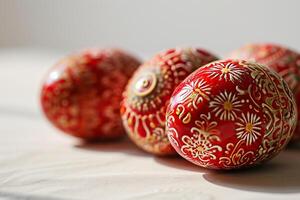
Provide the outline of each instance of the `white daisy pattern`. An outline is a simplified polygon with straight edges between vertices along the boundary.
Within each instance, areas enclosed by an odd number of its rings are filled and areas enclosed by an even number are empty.
[[[236,129],[237,133],[237,138],[241,139],[245,141],[246,141],[246,145],[250,145],[258,139],[258,136],[261,136],[261,132],[260,134],[261,129],[260,125],[261,125],[260,117],[252,113],[247,112],[247,114],[242,113],[242,115],[236,123],[237,128]]]
[[[196,109],[197,109],[197,105],[205,99],[209,100],[209,95],[211,90],[210,86],[206,83],[206,81],[202,79],[198,79],[198,80],[190,82],[190,83],[183,87],[180,93],[178,94],[180,103],[181,102],[187,102],[188,107],[192,107],[191,106]]]
[[[210,70],[206,72],[210,78],[215,78],[219,77],[219,81],[220,80],[224,79],[225,81],[229,81],[228,80],[232,82],[237,81],[241,81],[241,76],[243,73],[243,69],[238,67],[237,65],[231,62],[226,63],[218,62],[219,63],[215,63],[211,64],[213,65]]]
[[[220,118],[222,120],[235,120],[237,117],[237,113],[241,111],[240,108],[242,105],[237,95],[231,92],[223,91],[225,92],[222,92],[218,95],[212,100],[210,101],[209,106],[211,109],[212,107],[212,112],[215,113],[215,116]]]

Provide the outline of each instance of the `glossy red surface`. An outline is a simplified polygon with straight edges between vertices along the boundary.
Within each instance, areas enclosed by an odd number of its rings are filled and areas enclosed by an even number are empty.
[[[193,71],[201,66],[217,59],[214,55],[203,50],[194,48],[175,48],[158,54],[150,60],[142,65],[134,74],[130,80],[124,93],[124,98],[121,107],[121,113],[124,125],[130,138],[142,149],[153,154],[165,155],[174,154],[175,152],[169,142],[165,132],[165,112],[171,95],[175,87]]]
[[[223,60],[214,62],[206,65],[195,71],[176,87],[167,110],[167,125],[166,132],[172,145],[180,155],[195,164],[203,167],[217,169],[230,169],[244,167],[248,167],[270,159],[279,153],[285,146],[292,136],[296,125],[296,105],[293,95],[285,82],[278,74],[261,65],[244,61],[232,60]]]
[[[280,74],[288,84],[296,98],[296,103],[298,106],[298,113],[300,113],[300,54],[294,51],[279,45],[273,44],[251,44],[243,47],[233,52],[228,56],[231,58],[238,59],[251,60],[265,65],[271,68]],[[293,139],[295,141],[300,141],[300,119],[298,116],[298,121],[296,130]]]
[[[125,134],[122,125],[121,118],[119,112],[122,93],[128,80],[140,63],[136,58],[120,50],[114,49],[90,49],[71,56],[67,57],[56,64],[49,72],[43,84],[41,94],[41,102],[43,111],[50,122],[58,128],[68,134],[87,140],[104,140],[117,138]]]

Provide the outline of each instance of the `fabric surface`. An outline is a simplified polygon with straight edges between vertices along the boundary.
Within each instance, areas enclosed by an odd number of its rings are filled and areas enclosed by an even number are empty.
[[[55,63],[63,54],[37,50],[11,49],[9,50],[0,50],[0,193],[1,199],[44,199],[48,200],[65,199],[202,199],[292,199],[300,199],[300,146],[294,145],[270,162],[260,167],[246,170],[241,170],[230,172],[219,172],[206,170],[193,165],[179,157],[164,158],[152,156],[139,150],[136,146],[126,139],[111,143],[87,144],[60,133],[46,122],[39,110],[38,97],[41,80],[48,67]]]

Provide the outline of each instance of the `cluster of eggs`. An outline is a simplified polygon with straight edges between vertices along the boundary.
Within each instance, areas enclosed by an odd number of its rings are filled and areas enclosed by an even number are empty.
[[[160,52],[142,64],[138,59],[122,50],[114,49],[90,49],[67,57],[54,66],[47,75],[41,91],[41,100],[42,108],[49,121],[64,132],[83,139],[92,141],[99,140],[116,139],[122,137],[126,132],[130,139],[140,148],[150,153],[158,155],[171,155],[177,153],[189,161],[202,167],[217,169],[230,169],[253,166],[273,158],[286,146],[291,139],[295,141],[300,138],[300,126],[297,122],[297,104],[300,105],[300,54],[275,44],[252,44],[232,52],[225,60],[219,60],[214,54],[199,48],[175,48]],[[297,123],[299,128],[295,131]]]

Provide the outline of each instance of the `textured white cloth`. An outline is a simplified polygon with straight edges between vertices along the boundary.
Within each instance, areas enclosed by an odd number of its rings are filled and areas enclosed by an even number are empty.
[[[106,143],[89,145],[62,134],[47,123],[39,112],[38,95],[41,81],[44,73],[63,54],[54,54],[49,52],[33,50],[0,50],[0,57],[0,199],[44,199],[48,200],[57,199],[162,199],[227,199],[231,200],[250,199],[279,199],[300,200],[300,147],[294,147],[282,153],[272,161],[261,167],[248,170],[242,170],[231,172],[219,172],[206,170],[193,165],[180,158],[162,158],[152,156],[139,150],[130,141],[126,140],[113,143]]]

